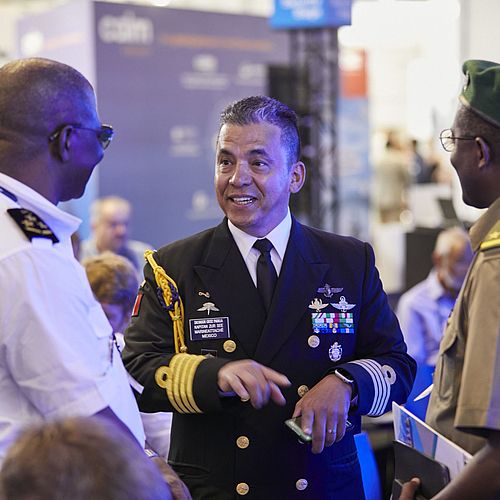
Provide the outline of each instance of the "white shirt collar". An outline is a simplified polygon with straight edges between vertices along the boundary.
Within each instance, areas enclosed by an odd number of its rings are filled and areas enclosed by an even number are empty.
[[[0,172],[0,185],[14,194],[17,198],[17,203],[23,208],[31,210],[45,222],[59,239],[69,237],[77,230],[81,223],[80,219],[63,211],[40,194],[28,186],[13,178]]]
[[[281,261],[283,261],[290,234],[292,222],[290,211],[288,208],[286,216],[274,229],[265,236],[273,245]],[[246,261],[255,242],[258,238],[248,234],[238,228],[228,219],[228,227],[244,260]]]

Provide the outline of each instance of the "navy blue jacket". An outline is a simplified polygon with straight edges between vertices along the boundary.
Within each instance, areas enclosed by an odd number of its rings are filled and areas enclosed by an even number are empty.
[[[392,401],[403,403],[411,390],[416,364],[408,355],[397,320],[390,308],[375,266],[373,250],[367,243],[304,226],[294,220],[283,264],[268,317],[241,255],[224,220],[219,226],[161,248],[154,258],[177,283],[185,308],[185,340],[190,354],[210,354],[197,367],[189,389],[201,413],[174,413],[169,461],[189,486],[195,498],[240,498],[235,489],[243,483],[248,489],[246,498],[312,498],[344,498],[335,494],[336,485],[330,472],[337,464],[350,460],[355,452],[353,433],[359,431],[361,415],[379,416],[390,410]],[[158,293],[150,266],[146,265],[140,306],[127,331],[124,358],[127,369],[145,387],[139,402],[142,411],[174,411],[165,390],[155,379],[156,368],[169,365],[173,355],[172,322]],[[355,427],[342,440],[314,456],[308,444],[302,444],[284,424],[302,394],[336,368],[343,368],[355,379],[358,390],[358,405],[349,418]],[[225,362],[250,358],[287,375],[293,385],[283,391],[288,403],[283,408],[271,403],[259,411],[236,398],[220,398],[217,385],[217,372]],[[228,336],[234,343],[232,353],[226,349]],[[217,318],[218,329],[206,321]],[[217,310],[207,311],[207,302],[212,303]]]

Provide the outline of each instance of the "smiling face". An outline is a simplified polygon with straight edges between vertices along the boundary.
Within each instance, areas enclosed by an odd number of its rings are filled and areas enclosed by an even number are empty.
[[[305,166],[300,162],[292,163],[281,139],[281,130],[278,126],[265,122],[245,125],[226,124],[221,127],[217,143],[215,173],[215,187],[218,203],[230,221],[237,227],[247,233],[257,237],[264,237],[286,217],[290,194],[300,191],[305,179]]]

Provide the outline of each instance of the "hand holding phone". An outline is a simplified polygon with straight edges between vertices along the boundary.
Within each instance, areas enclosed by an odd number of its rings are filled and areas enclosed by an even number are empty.
[[[302,430],[301,423],[301,418],[299,415],[298,417],[287,419],[285,423],[292,431],[296,433],[300,440],[306,443],[312,441],[312,434],[307,434]],[[352,430],[353,424],[348,420],[346,420],[346,431]]]
[[[301,425],[301,418],[299,415],[298,417],[292,418],[286,420],[285,423],[292,431],[296,433],[300,440],[304,442],[308,442],[312,441],[312,436],[311,434],[307,434],[302,430]]]

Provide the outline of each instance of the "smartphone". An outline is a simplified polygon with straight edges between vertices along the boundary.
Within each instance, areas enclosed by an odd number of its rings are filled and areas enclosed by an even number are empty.
[[[311,442],[312,440],[312,436],[311,434],[307,434],[302,430],[301,425],[301,417],[299,416],[294,418],[288,419],[285,421],[285,425],[287,425],[292,431],[296,433],[300,440],[304,442]]]
[[[285,423],[291,430],[295,432],[301,441],[306,442],[312,442],[312,434],[307,434],[302,430],[301,425],[301,418],[299,415],[298,417],[292,418],[285,421]],[[348,420],[346,420],[346,431],[353,429],[353,424]]]

